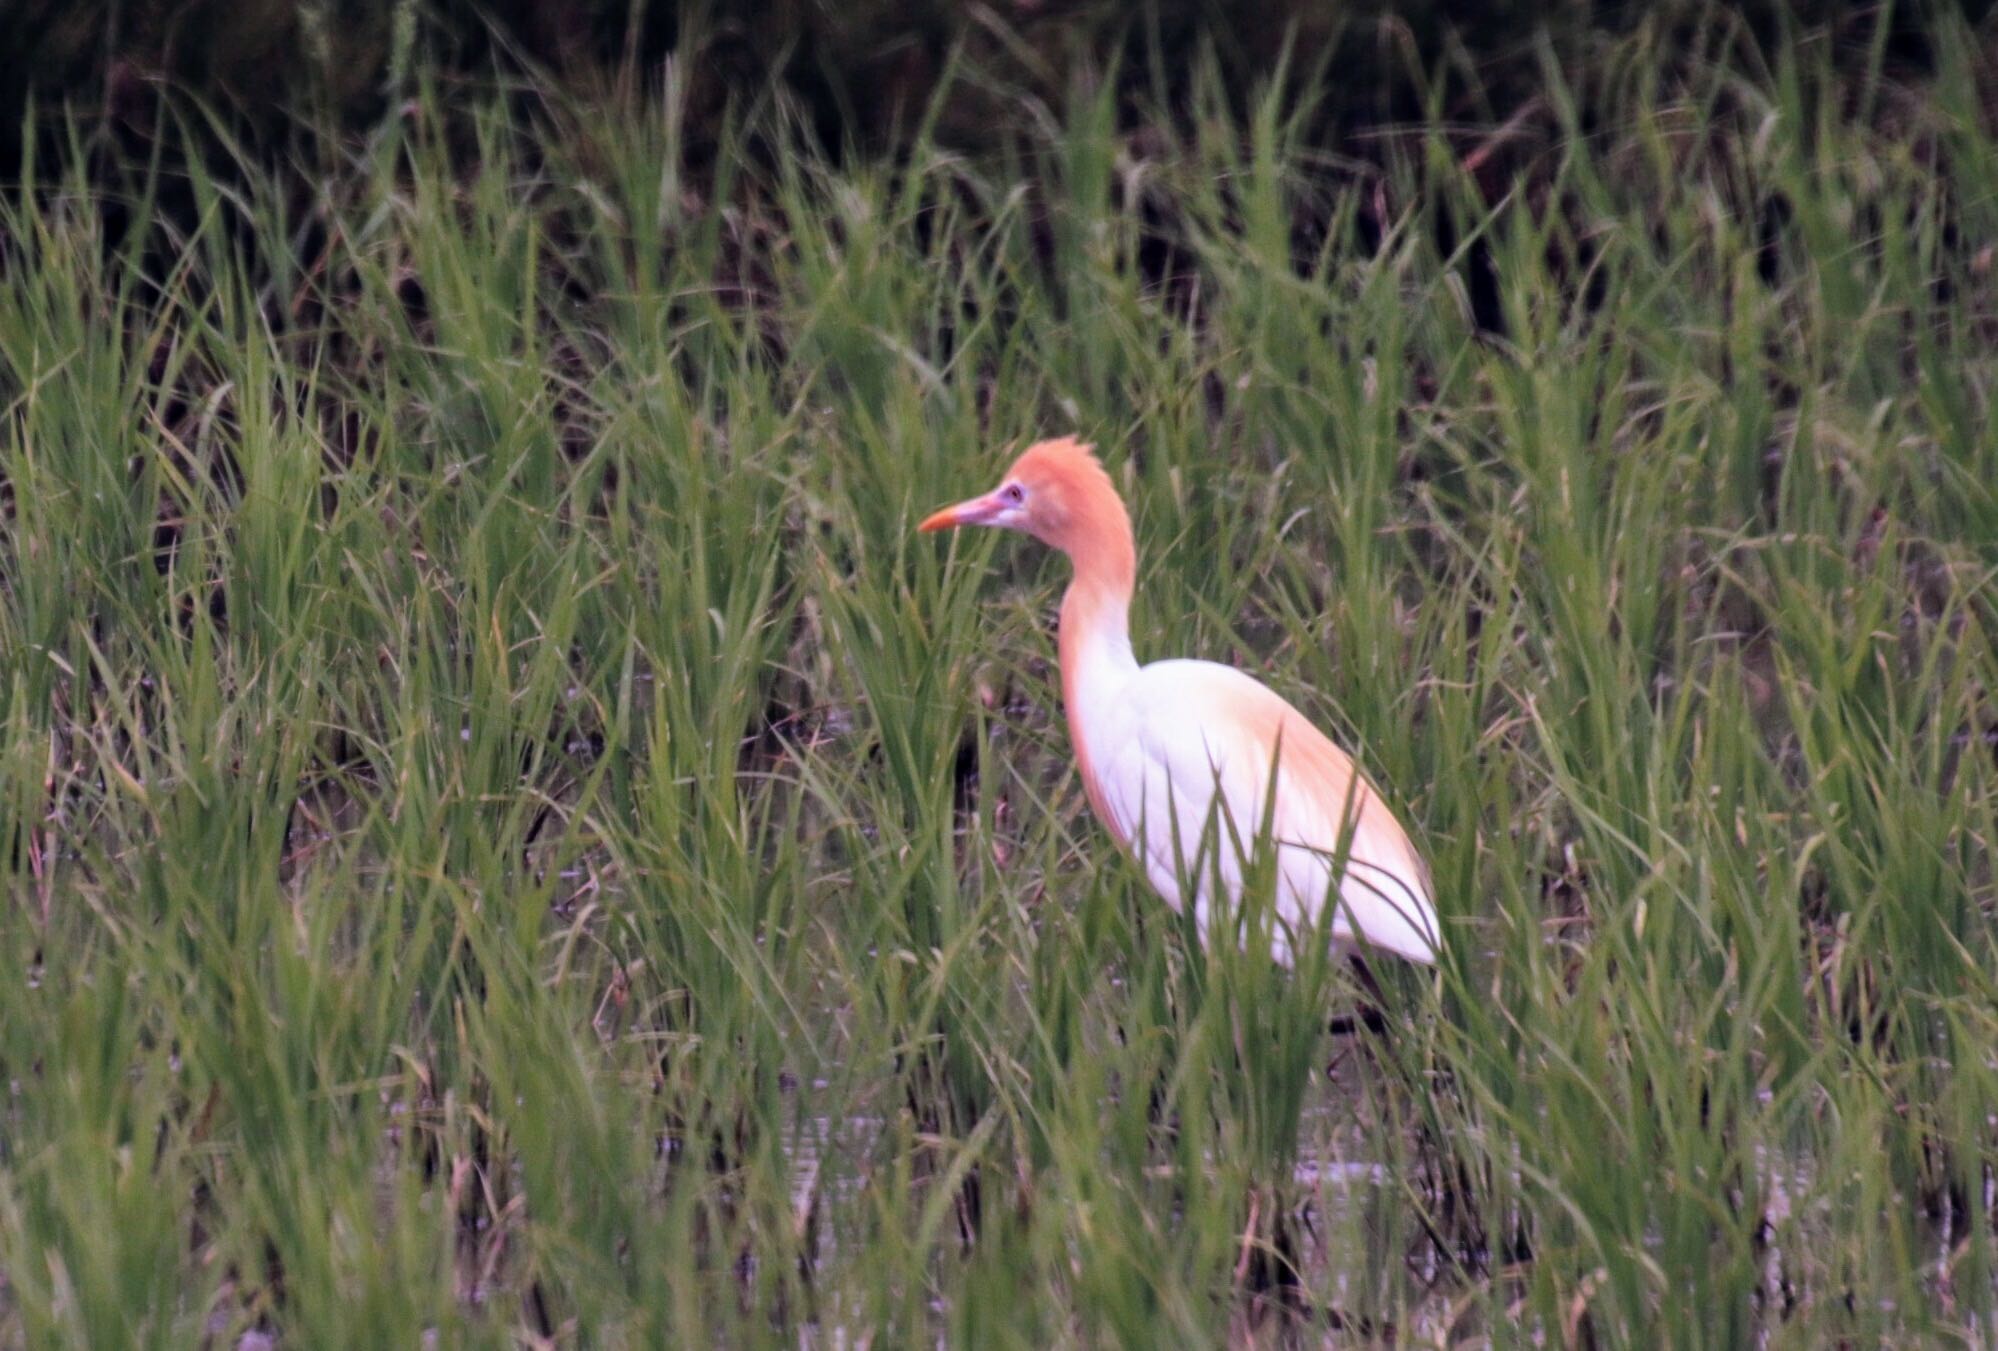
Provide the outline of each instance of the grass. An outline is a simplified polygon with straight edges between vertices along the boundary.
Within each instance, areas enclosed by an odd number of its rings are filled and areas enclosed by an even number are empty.
[[[1336,163],[1302,141],[1300,107],[1264,96],[1240,119],[1212,89],[1141,148],[1086,86],[1005,157],[967,161],[917,131],[898,166],[816,157],[776,105],[732,120],[711,174],[682,145],[675,84],[624,110],[419,97],[406,116],[304,168],[181,155],[120,160],[67,123],[0,204],[0,870],[0,1343],[179,1346],[260,1331],[295,1345],[1211,1344],[1297,1333],[1345,1344],[1977,1344],[1991,1334],[1998,1044],[1997,716],[1998,420],[1998,138],[1965,32],[1922,87],[1838,84],[1806,42],[1769,60],[1666,60],[1643,32],[1605,57],[1603,87],[1556,78],[1524,140],[1486,141],[1437,120]],[[1356,749],[1427,847],[1448,937],[1440,972],[1385,970],[1391,1034],[1337,1045],[1318,1030],[1353,995],[1343,971],[1197,952],[1088,817],[1060,724],[1050,628],[1062,567],[1014,540],[915,537],[920,512],[986,486],[1014,444],[1073,429],[1097,440],[1133,505],[1143,558],[1133,633],[1142,657],[1197,653],[1250,667]],[[1481,185],[1477,146],[1519,172]]]

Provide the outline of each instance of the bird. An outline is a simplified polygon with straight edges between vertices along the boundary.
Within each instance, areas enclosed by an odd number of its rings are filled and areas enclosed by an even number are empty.
[[[1260,847],[1276,849],[1271,958],[1293,967],[1299,940],[1324,931],[1325,906],[1336,905],[1329,927],[1331,954],[1361,959],[1376,951],[1431,965],[1441,953],[1441,934],[1427,868],[1405,828],[1352,759],[1284,698],[1249,674],[1226,665],[1192,658],[1137,662],[1128,629],[1138,561],[1130,514],[1092,446],[1071,436],[1037,442],[1022,451],[992,491],[937,510],[917,525],[925,533],[977,525],[1021,532],[1068,556],[1073,572],[1059,610],[1058,647],[1062,694],[1074,757],[1090,807],[1120,848],[1136,858],[1152,888],[1177,912],[1191,896],[1196,932],[1212,945],[1218,884],[1233,914]]]

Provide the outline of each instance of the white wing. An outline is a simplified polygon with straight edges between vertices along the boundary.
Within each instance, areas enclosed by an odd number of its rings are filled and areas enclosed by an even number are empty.
[[[1435,960],[1440,933],[1424,868],[1404,829],[1344,753],[1279,696],[1244,673],[1213,663],[1177,659],[1144,666],[1120,689],[1114,713],[1096,728],[1085,758],[1093,777],[1092,798],[1118,842],[1138,855],[1154,888],[1177,909],[1183,904],[1183,881],[1193,884],[1196,923],[1205,939],[1212,919],[1216,872],[1232,901],[1240,896],[1244,852],[1253,848],[1263,825],[1266,789],[1276,787],[1268,839],[1278,846],[1277,911],[1272,954],[1288,965],[1295,936],[1317,923],[1328,900],[1337,906],[1330,928],[1334,942],[1345,947],[1383,949],[1423,963]]]

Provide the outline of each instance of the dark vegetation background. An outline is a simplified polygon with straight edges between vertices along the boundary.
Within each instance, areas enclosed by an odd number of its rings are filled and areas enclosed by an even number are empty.
[[[991,3],[771,0],[709,5],[655,0],[501,0],[485,5],[416,0],[84,0],[13,0],[0,11],[0,106],[9,112],[0,151],[18,164],[17,112],[30,102],[96,118],[129,133],[152,128],[163,91],[180,90],[224,112],[237,134],[270,144],[295,136],[303,125],[359,130],[387,115],[418,80],[453,82],[523,68],[575,95],[627,93],[652,81],[661,60],[679,58],[692,82],[693,122],[780,89],[796,100],[828,151],[895,146],[937,94],[954,60],[980,77],[956,83],[938,112],[938,140],[965,149],[991,143],[1019,123],[1032,99],[1054,100],[1082,73],[1114,72],[1130,121],[1144,108],[1186,107],[1185,86],[1200,59],[1212,56],[1227,88],[1243,96],[1284,63],[1302,81],[1324,70],[1314,112],[1323,139],[1434,112],[1468,123],[1500,122],[1535,102],[1548,60],[1586,80],[1591,56],[1643,23],[1659,33],[1661,50],[1701,51],[1746,36],[1749,52],[1801,32],[1834,48],[1842,65],[1908,79],[1930,67],[1934,16],[1947,5],[1975,26],[1991,11],[1991,0],[1926,0],[1922,3],[1756,0],[1733,6],[1693,0],[1489,0],[1485,3],[1277,0],[1151,0],[995,0]]]
[[[776,160],[807,146],[828,162],[896,160],[920,133],[931,146],[978,155],[1036,142],[1078,94],[1114,84],[1115,136],[1135,161],[1198,129],[1193,108],[1225,106],[1240,120],[1263,90],[1292,107],[1291,139],[1325,152],[1298,172],[1335,189],[1366,182],[1371,193],[1352,214],[1361,248],[1373,247],[1399,203],[1381,195],[1376,173],[1425,126],[1444,129],[1489,206],[1516,184],[1543,189],[1567,127],[1587,135],[1633,83],[1715,65],[1736,67],[1751,84],[1769,82],[1783,52],[1821,63],[1829,79],[1799,92],[1856,104],[1839,112],[1888,126],[1934,68],[1938,32],[1986,31],[1993,0],[1753,0],[1736,6],[1703,0],[1412,0],[1249,0],[1058,0],[676,3],[671,0],[500,0],[483,6],[439,0],[13,0],[0,15],[0,179],[18,180],[37,146],[44,164],[87,164],[102,185],[133,190],[135,165],[167,169],[148,205],[185,228],[194,218],[174,165],[190,152],[224,180],[250,163],[293,182],[303,204],[319,179],[343,173],[342,146],[426,105],[466,112],[501,90],[541,136],[587,156],[593,120],[604,113],[650,116],[670,70],[682,170],[693,192],[712,185],[718,145]],[[1120,205],[1145,217],[1144,275],[1169,283],[1182,243],[1172,203],[1135,193]],[[1489,243],[1474,238],[1460,261],[1474,320],[1486,332],[1504,326]],[[1300,266],[1336,214],[1331,193],[1300,192],[1292,225]],[[1757,227],[1772,267],[1790,213],[1779,193],[1765,201]],[[1437,212],[1434,244],[1448,253],[1468,223]],[[119,243],[125,211],[118,191],[104,198],[108,243]],[[459,158],[474,141],[460,121]],[[728,176],[754,194],[757,177]]]

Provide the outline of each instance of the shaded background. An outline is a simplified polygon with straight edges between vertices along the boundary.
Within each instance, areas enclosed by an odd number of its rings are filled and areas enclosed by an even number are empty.
[[[1918,75],[1930,62],[1929,26],[1942,4],[1980,22],[1991,0],[1938,0],[1908,4],[1759,0],[1727,6],[1676,0],[1645,4],[1602,0],[1354,0],[1332,4],[1303,0],[1161,0],[1140,4],[1098,0],[866,1],[762,0],[725,4],[643,0],[500,0],[481,6],[442,0],[15,0],[0,9],[0,169],[19,165],[19,112],[31,103],[144,131],[166,88],[192,95],[255,143],[285,137],[303,122],[360,129],[385,116],[417,83],[476,80],[523,70],[578,97],[643,92],[669,57],[681,57],[695,130],[734,101],[784,91],[830,151],[891,148],[934,101],[955,60],[978,77],[954,81],[934,110],[942,143],[973,149],[1004,135],[1039,100],[1057,100],[1076,79],[1113,72],[1128,119],[1146,109],[1177,108],[1198,58],[1210,49],[1230,89],[1243,94],[1274,71],[1330,72],[1314,112],[1318,138],[1433,112],[1476,123],[1505,119],[1533,97],[1545,61],[1586,68],[1591,52],[1640,23],[1653,25],[1666,45],[1704,51],[1730,44],[1752,50],[1790,29],[1810,30],[1849,63],[1876,63],[1900,76]]]

